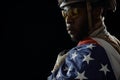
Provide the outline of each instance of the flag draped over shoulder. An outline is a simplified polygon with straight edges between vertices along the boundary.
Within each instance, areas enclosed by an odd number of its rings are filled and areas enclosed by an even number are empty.
[[[52,73],[48,78],[48,80],[116,80],[115,77],[114,73],[111,66],[110,62],[107,56],[106,52],[103,47],[99,46],[101,45],[90,43],[85,44],[79,45],[73,48],[69,51],[67,56],[64,62],[59,68],[59,69]]]

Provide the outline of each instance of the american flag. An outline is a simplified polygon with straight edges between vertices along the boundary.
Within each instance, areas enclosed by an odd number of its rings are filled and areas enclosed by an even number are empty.
[[[97,44],[92,43],[89,43],[85,44],[79,45],[73,48],[69,51],[68,50],[68,55],[65,60],[63,64],[59,67],[59,69],[52,73],[48,78],[48,80],[116,80],[114,73],[111,66],[110,62],[108,58],[105,50],[104,49],[104,48]]]

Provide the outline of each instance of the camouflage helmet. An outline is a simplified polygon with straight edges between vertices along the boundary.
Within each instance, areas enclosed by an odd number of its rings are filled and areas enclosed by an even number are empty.
[[[112,10],[115,11],[116,9],[116,0],[89,0],[89,1],[93,7],[97,6],[101,6],[108,10]],[[86,2],[88,0],[58,0],[58,4],[60,7],[61,8],[67,5],[70,5],[76,3],[82,2]]]

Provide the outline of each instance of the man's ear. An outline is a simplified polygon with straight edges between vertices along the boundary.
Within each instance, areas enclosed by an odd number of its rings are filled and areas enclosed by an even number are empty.
[[[99,7],[95,7],[97,8],[93,8],[92,11],[93,12],[92,14],[93,18],[94,16],[99,17],[103,14],[103,8]]]
[[[99,7],[95,8],[93,8],[92,11],[92,15],[94,23],[95,22],[99,20],[100,20],[101,17],[103,17],[103,8]]]

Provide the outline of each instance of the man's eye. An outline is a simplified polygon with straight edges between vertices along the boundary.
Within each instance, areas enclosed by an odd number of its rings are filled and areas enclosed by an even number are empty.
[[[75,7],[72,11],[72,16],[74,16],[78,15],[78,9],[76,8]]]
[[[72,10],[69,10],[68,12],[68,16],[73,16],[73,14]]]
[[[76,14],[78,14],[78,9],[76,7],[74,10],[73,8],[73,13]]]
[[[78,9],[76,8],[72,9],[71,9],[67,11],[66,10],[62,10],[62,15],[64,18],[68,16],[71,17],[76,17],[78,14]]]

